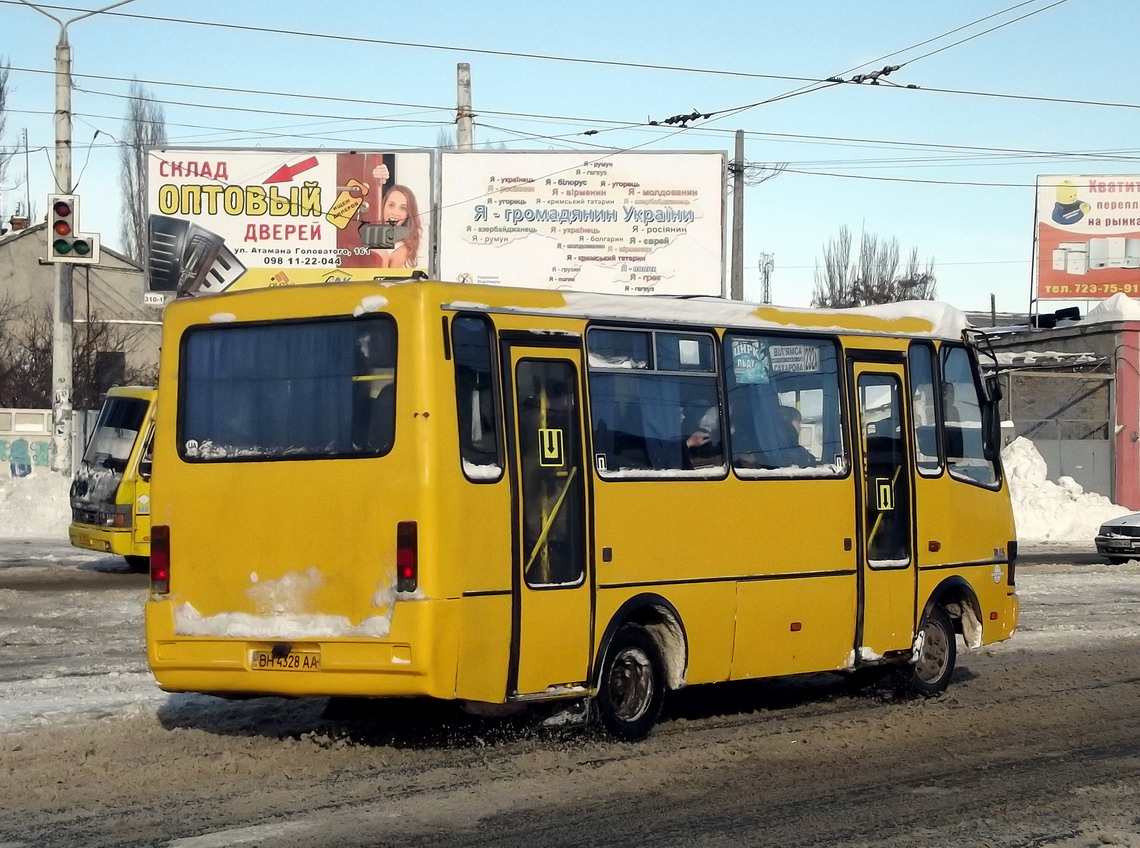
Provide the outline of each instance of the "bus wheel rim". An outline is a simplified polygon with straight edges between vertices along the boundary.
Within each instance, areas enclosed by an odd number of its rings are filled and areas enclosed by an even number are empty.
[[[620,653],[615,659],[609,683],[609,698],[615,717],[627,722],[636,721],[647,712],[652,701],[654,688],[654,674],[651,661],[644,651],[636,648],[628,648]]]
[[[949,652],[949,646],[948,635],[943,628],[934,623],[926,623],[923,634],[923,644],[916,667],[916,673],[919,679],[926,683],[930,683],[937,680],[945,670],[948,662]]]

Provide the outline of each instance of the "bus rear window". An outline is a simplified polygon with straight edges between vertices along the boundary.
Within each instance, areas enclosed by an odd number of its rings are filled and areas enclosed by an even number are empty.
[[[396,328],[391,317],[379,315],[355,320],[331,320],[263,325],[224,324],[190,331],[183,339],[180,381],[179,452],[184,459],[200,461],[271,460],[384,455],[391,449],[394,440],[395,402]]]

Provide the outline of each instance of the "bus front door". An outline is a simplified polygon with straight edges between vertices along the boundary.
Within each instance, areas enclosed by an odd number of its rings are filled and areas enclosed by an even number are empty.
[[[515,498],[514,529],[513,619],[509,692],[515,696],[550,694],[584,686],[588,678],[591,648],[591,580],[588,572],[587,517],[587,492],[582,456],[581,354],[578,348],[528,346],[508,343],[504,346],[504,383],[513,413],[507,417],[512,425],[508,441]]]
[[[891,653],[910,649],[915,625],[916,565],[912,550],[912,498],[908,430],[905,414],[904,372],[901,365],[857,362],[852,363],[852,384],[855,388],[859,493],[858,508],[861,513],[860,599],[856,646],[863,660],[874,660]]]

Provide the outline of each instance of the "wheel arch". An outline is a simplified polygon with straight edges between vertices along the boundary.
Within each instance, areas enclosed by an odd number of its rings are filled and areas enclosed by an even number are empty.
[[[636,624],[644,627],[657,645],[665,670],[665,682],[667,689],[674,690],[684,687],[688,656],[688,637],[680,614],[666,598],[654,593],[642,593],[627,600],[615,611],[605,629],[596,655],[590,683],[596,687],[599,683],[603,666],[615,634],[624,624]]]
[[[933,606],[942,606],[950,616],[956,632],[961,634],[967,646],[975,648],[982,646],[982,620],[981,607],[974,589],[966,579],[958,574],[944,579],[931,593],[923,608],[920,621]]]

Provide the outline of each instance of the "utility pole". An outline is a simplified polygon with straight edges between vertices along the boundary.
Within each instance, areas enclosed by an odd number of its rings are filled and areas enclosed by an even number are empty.
[[[473,130],[471,104],[471,79],[469,63],[458,63],[457,68],[458,102],[456,124],[457,122],[457,148],[461,150],[469,150],[473,148]]]
[[[52,439],[50,455],[51,469],[66,477],[72,476],[73,316],[74,303],[73,280],[73,267],[70,263],[55,262],[56,284],[53,299],[52,383]],[[25,0],[19,1],[56,22],[61,29],[55,52],[55,174],[56,192],[63,194],[72,194],[71,53],[67,35],[67,25],[134,1],[123,0],[64,21]]]
[[[744,300],[743,287],[743,271],[744,193],[744,132],[738,129],[735,134],[735,150],[733,163],[730,168],[732,174],[733,196],[731,277],[730,296],[731,300],[740,301]]]

